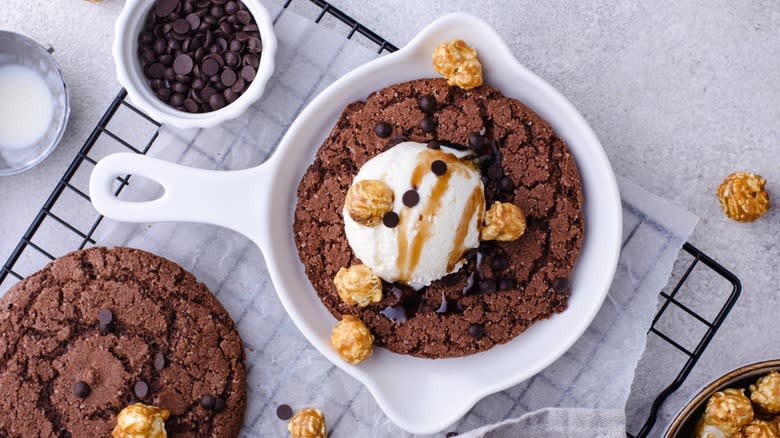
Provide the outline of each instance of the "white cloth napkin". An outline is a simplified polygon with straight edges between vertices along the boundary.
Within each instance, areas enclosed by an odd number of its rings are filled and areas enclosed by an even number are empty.
[[[594,323],[567,354],[534,378],[480,401],[462,420],[447,430],[462,432],[512,418],[519,419],[466,435],[470,437],[539,436],[617,436],[625,433],[624,407],[631,385],[635,366],[644,349],[646,333],[657,303],[657,293],[665,286],[677,253],[697,222],[695,217],[648,193],[627,180],[619,180],[624,207],[624,244],[616,277],[606,301]],[[332,436],[398,437],[407,435],[387,420],[366,389],[332,365],[311,347],[287,317],[275,295],[259,250],[248,240],[231,231],[205,225],[187,224],[118,224],[107,220],[98,230],[98,244],[131,246],[146,249],[171,259],[190,270],[214,292],[235,320],[247,350],[249,402],[243,436],[286,436],[286,422],[277,419],[276,407],[283,402],[297,408],[314,405],[324,411]],[[235,169],[254,166],[268,158],[291,122],[313,96],[342,74],[378,55],[364,47],[291,12],[277,12],[276,31],[279,39],[278,66],[262,100],[241,118],[212,129],[182,131],[164,127],[149,154],[198,168]],[[121,196],[126,199],[150,199],[159,189],[136,179]],[[577,408],[539,411],[522,417],[528,412],[551,407]]]
[[[485,426],[465,434],[459,436],[459,438],[625,438],[625,415],[623,411],[618,409],[548,408],[538,410],[524,415],[516,419],[506,420],[496,424]]]

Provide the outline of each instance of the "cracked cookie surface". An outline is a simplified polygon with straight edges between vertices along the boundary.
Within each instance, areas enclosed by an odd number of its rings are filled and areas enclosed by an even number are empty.
[[[236,437],[241,429],[246,405],[246,371],[242,344],[231,317],[205,286],[176,264],[150,253],[130,248],[91,248],[66,255],[14,286],[0,300],[0,383],[4,394],[0,401],[0,437],[110,437],[118,413],[126,406],[136,401],[165,408],[172,413],[165,426],[170,437]],[[204,393],[224,400],[224,411],[206,410],[199,402]],[[73,386],[78,382],[86,383],[90,390],[86,397],[78,397]],[[108,325],[103,314],[110,310],[111,320]]]
[[[365,322],[375,336],[377,344],[399,353],[434,358],[469,355],[510,340],[538,321],[565,310],[569,295],[568,281],[583,241],[584,228],[582,187],[575,162],[566,145],[543,119],[520,102],[504,96],[493,87],[483,86],[467,91],[448,86],[443,79],[421,79],[395,85],[373,93],[364,101],[352,103],[343,112],[299,185],[294,227],[294,235],[307,275],[324,304],[335,317],[350,313]],[[512,189],[500,194],[490,182],[486,187],[487,206],[497,200],[516,203],[527,215],[527,232],[517,241],[487,244],[482,263],[471,262],[458,272],[433,283],[414,298],[415,312],[404,321],[395,320],[387,309],[409,300],[410,292],[385,282],[382,301],[363,308],[348,306],[339,299],[333,280],[339,268],[361,263],[351,251],[345,236],[341,208],[354,176],[366,161],[386,149],[390,140],[399,135],[421,143],[435,140],[466,145],[472,133],[481,131],[496,145],[503,159],[503,174],[512,179]],[[436,100],[436,110],[428,116],[419,106],[420,97],[431,94]],[[376,135],[375,128],[380,121],[391,125],[392,133],[383,137]],[[475,286],[466,294],[475,272],[477,278],[487,279],[483,293]],[[425,116],[434,120],[436,129],[428,133],[420,127]],[[498,253],[506,259],[498,263],[492,262]]]

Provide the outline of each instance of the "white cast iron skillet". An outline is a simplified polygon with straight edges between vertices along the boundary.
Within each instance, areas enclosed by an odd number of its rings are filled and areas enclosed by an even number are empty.
[[[125,153],[109,156],[98,163],[91,177],[90,192],[97,211],[113,219],[135,222],[180,221],[209,223],[233,229],[253,240],[261,249],[280,300],[299,329],[323,355],[367,387],[388,417],[403,429],[415,433],[435,433],[455,422],[483,397],[526,380],[558,359],[581,335],[597,313],[607,293],[618,261],[622,222],[620,198],[614,175],[599,141],[580,114],[559,92],[519,64],[497,33],[486,22],[465,14],[451,14],[434,21],[400,51],[381,57],[345,75],[316,97],[293,123],[275,154],[263,165],[242,171],[213,171],[193,169],[143,156]],[[380,347],[368,361],[356,366],[345,363],[330,347],[329,335],[336,322],[318,298],[306,276],[296,250],[292,231],[297,185],[343,109],[353,101],[364,99],[373,91],[408,80],[437,76],[431,65],[431,55],[438,44],[457,38],[462,38],[477,49],[484,68],[486,82],[511,97],[518,98],[543,117],[568,144],[578,164],[584,187],[586,232],[584,245],[572,279],[572,293],[567,311],[536,324],[509,343],[469,357],[433,360],[394,354]],[[135,203],[120,201],[110,191],[114,177],[127,174],[140,175],[160,183],[166,192],[157,200]]]

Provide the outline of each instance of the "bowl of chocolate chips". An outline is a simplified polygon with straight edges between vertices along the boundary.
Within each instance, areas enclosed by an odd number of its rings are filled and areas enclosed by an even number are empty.
[[[131,101],[140,109],[156,120],[179,128],[212,127],[225,121],[239,117],[249,106],[260,98],[274,69],[274,58],[277,44],[270,15],[260,0],[128,0],[116,24],[113,52],[119,81],[127,91]]]

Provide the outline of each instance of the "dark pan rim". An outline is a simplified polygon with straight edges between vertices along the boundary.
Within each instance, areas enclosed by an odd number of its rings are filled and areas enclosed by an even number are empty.
[[[753,372],[768,372],[774,370],[780,370],[780,359],[775,359],[755,363],[739,367],[723,375],[710,383],[703,388],[691,399],[685,404],[672,421],[664,434],[664,438],[680,438],[680,432],[694,420],[691,415],[695,412],[706,402],[713,393],[723,388],[728,387],[735,381]]]

